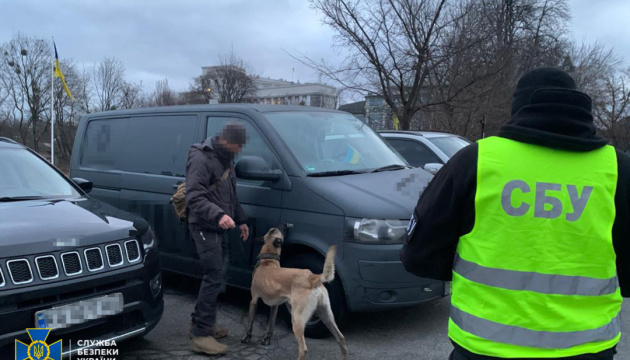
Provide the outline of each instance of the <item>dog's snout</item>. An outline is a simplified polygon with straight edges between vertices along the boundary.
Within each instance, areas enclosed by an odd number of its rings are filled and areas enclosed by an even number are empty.
[[[281,247],[281,246],[283,242],[284,241],[280,238],[276,238],[273,243],[274,246],[277,247]]]

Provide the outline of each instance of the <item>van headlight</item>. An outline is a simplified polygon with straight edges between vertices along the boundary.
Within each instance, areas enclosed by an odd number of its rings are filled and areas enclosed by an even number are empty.
[[[408,225],[408,221],[404,220],[355,219],[350,219],[347,224],[348,228],[346,239],[349,241],[368,244],[399,244],[403,243],[406,237],[406,230]]]

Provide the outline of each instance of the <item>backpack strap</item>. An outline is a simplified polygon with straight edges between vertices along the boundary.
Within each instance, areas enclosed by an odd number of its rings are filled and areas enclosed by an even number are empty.
[[[227,180],[230,175],[230,167],[227,167],[226,169],[219,180],[213,184],[207,189],[210,191],[212,191],[216,189],[220,183],[226,180]]]

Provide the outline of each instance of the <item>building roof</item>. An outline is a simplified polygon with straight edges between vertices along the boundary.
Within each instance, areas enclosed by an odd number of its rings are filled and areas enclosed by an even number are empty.
[[[352,114],[364,114],[366,113],[365,109],[365,105],[366,101],[359,101],[352,103],[346,104],[339,106],[339,110],[348,112]]]

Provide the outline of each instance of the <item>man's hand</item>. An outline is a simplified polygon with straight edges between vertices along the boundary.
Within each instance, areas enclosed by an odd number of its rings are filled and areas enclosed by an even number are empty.
[[[241,226],[240,224],[241,236],[244,242],[247,241],[247,240],[249,236],[249,229],[247,224],[242,224]]]
[[[235,227],[235,223],[231,217],[227,215],[223,215],[219,221],[219,224],[220,228],[226,230],[231,229]]]

